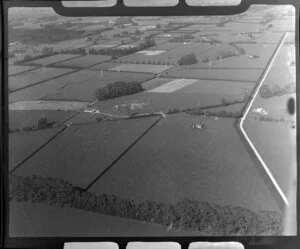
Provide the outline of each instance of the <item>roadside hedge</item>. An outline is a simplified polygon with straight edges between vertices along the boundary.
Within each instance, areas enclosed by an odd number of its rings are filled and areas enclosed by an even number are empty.
[[[254,212],[248,209],[240,207],[214,205],[204,202],[186,199],[174,204],[147,200],[138,204],[131,200],[122,199],[114,195],[98,194],[90,193],[63,180],[56,179],[49,177],[47,178],[33,175],[31,176],[18,176],[11,173],[9,181],[9,192],[10,200],[46,203],[60,207],[70,207],[92,212],[132,219],[169,226],[172,224],[172,228],[195,230],[209,233],[211,235],[220,235],[224,236],[231,235],[282,235],[282,214],[270,211],[264,211]]]

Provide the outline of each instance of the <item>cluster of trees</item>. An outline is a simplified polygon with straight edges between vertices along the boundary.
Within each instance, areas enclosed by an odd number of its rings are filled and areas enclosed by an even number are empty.
[[[295,83],[292,83],[285,85],[282,87],[277,84],[273,86],[274,87],[268,85],[264,85],[260,88],[259,93],[260,97],[265,98],[269,98],[275,96],[279,96],[287,94],[294,93],[296,90],[296,85]]]
[[[97,195],[86,191],[63,180],[55,179],[50,177],[30,176],[25,177],[11,174],[9,181],[10,200],[14,199],[18,201],[26,201],[46,203],[60,207],[66,206],[92,212],[116,216],[159,224],[166,226],[172,225],[173,228],[185,229],[189,229],[206,232],[212,235],[258,235],[268,232],[272,235],[280,235],[282,232],[282,215],[276,212],[270,212],[266,211],[260,212],[253,212],[245,208],[240,207],[212,205],[206,202],[202,202],[188,199],[183,200],[175,204],[170,204],[162,202],[148,201],[144,201],[138,204],[131,200],[122,199],[114,195],[101,194]]]
[[[243,103],[249,101],[250,97],[250,95],[248,91],[244,93],[240,98],[234,99],[230,99],[222,98],[221,103],[222,101],[222,105],[225,106],[234,104]]]
[[[266,115],[260,115],[258,119],[261,121],[274,122],[289,122],[284,119],[285,118],[276,119]]]
[[[191,54],[184,55],[179,59],[177,63],[179,64],[177,65],[191,65],[197,63],[198,60],[197,59],[196,55],[193,53],[189,53]]]
[[[127,55],[142,50],[146,49],[150,47],[156,46],[155,40],[153,39],[146,39],[145,41],[134,47],[124,48],[110,48],[98,49],[90,48],[88,51],[89,54],[106,55],[110,56],[113,58],[115,58]]]
[[[38,121],[38,122],[37,126],[33,125],[34,126],[29,126],[13,129],[9,129],[9,133],[20,132],[30,131],[34,131],[44,129],[52,128],[55,122],[48,122],[47,118],[43,117],[41,117]]]
[[[217,111],[213,111],[206,109],[204,109],[200,107],[196,108],[189,108],[185,110],[185,112],[191,115],[200,115],[218,117],[238,118],[240,118],[242,117],[242,112],[239,111],[235,112],[230,112],[223,110]]]
[[[143,89],[142,83],[134,81],[128,82],[122,81],[119,81],[112,83],[105,86],[97,90],[95,95],[96,95],[97,100],[102,101],[100,100],[105,100],[113,98],[116,98],[121,96],[128,95],[140,92],[145,90]]]

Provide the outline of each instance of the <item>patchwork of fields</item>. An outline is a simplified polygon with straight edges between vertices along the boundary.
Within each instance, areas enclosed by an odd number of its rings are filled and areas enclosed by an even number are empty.
[[[252,6],[246,14],[229,17],[123,17],[84,22],[85,20],[57,21],[57,25],[66,25],[69,30],[82,30],[87,35],[54,43],[36,45],[40,49],[53,49],[57,54],[14,64],[10,61],[9,72],[9,170],[18,177],[37,175],[49,179],[57,179],[96,194],[114,195],[133,206],[146,201],[171,205],[186,200],[222,206],[246,208],[254,212],[258,211],[283,212],[277,197],[270,185],[270,181],[262,172],[262,166],[240,130],[239,121],[245,119],[245,130],[286,194],[290,180],[290,173],[296,161],[295,118],[286,112],[286,103],[289,97],[295,97],[295,92],[264,98],[254,93],[258,85],[289,89],[286,85],[296,82],[294,19],[272,7],[259,11]],[[145,229],[140,234],[146,234],[162,228],[139,223],[99,214],[109,229],[108,236],[121,232],[131,224],[135,229]],[[80,217],[73,225],[78,227],[78,220],[89,219],[89,224],[100,217],[85,215],[89,212],[77,210]],[[23,219],[20,223],[20,230],[15,226],[13,231],[18,234],[26,229]],[[43,228],[39,231],[43,236],[54,232],[52,227],[44,232]],[[43,213],[45,203],[32,205]],[[21,204],[12,203],[12,209],[19,210]],[[252,100],[251,109],[245,116],[245,109]],[[103,90],[103,98],[97,97],[98,89]],[[89,49],[95,49],[98,53],[89,54]],[[83,229],[76,227],[76,233],[81,234]],[[50,211],[56,215],[57,209],[53,207]],[[121,222],[121,227],[116,229],[116,222]],[[173,233],[177,234],[176,228],[170,228]],[[188,234],[204,232],[196,230]],[[40,222],[36,221],[37,226],[42,226]]]
[[[144,81],[153,77],[153,74],[147,74],[124,72],[110,72],[106,71],[102,72],[96,71],[88,71],[83,70],[70,74],[63,77],[57,78],[59,79],[50,80],[42,84],[37,85],[11,94],[10,97],[10,102],[14,102],[28,100],[48,99],[49,100],[68,100],[87,101],[91,101],[95,100],[95,91],[100,88],[106,85],[115,81],[127,81],[131,80],[136,81]]]
[[[67,74],[73,71],[72,69],[54,68],[46,68],[48,69],[42,68],[38,68],[18,75],[9,77],[8,81],[9,87],[10,90],[13,91],[17,90],[33,85],[50,80],[57,77],[62,75]]]
[[[68,128],[59,136],[42,150],[23,164],[20,168],[15,171],[15,174],[24,176],[29,175],[33,172],[37,175],[64,179],[73,184],[82,188],[86,187],[100,174],[130,145],[148,128],[153,124],[157,118],[146,118],[146,119],[101,123],[90,124],[82,126],[75,126]]]

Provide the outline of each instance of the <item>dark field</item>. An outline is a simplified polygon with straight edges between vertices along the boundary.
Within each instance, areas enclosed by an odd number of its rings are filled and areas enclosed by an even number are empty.
[[[79,55],[63,54],[58,54],[56,55],[55,55],[39,59],[28,62],[27,64],[35,64],[39,65],[44,66],[56,63],[58,62],[63,61],[77,57],[79,57]]]
[[[9,170],[16,166],[20,163],[27,157],[44,144],[51,138],[57,134],[62,128],[56,128],[52,129],[48,129],[37,131],[30,132],[14,133],[9,135]],[[32,175],[33,171],[29,173]]]
[[[150,74],[140,73],[118,72],[111,72],[103,71],[102,73],[99,71],[90,71],[83,70],[64,76],[54,80],[50,80],[42,84],[25,89],[10,95],[10,102],[15,102],[25,100],[47,99],[50,100],[70,100],[87,101],[91,101],[95,100],[95,91],[100,88],[106,85],[115,81],[142,81],[154,77]]]
[[[215,68],[209,69],[210,70],[199,68],[201,69],[192,69],[184,68],[175,71],[175,69],[171,69],[166,72],[162,73],[164,77],[168,77],[181,78],[210,80],[225,81],[223,80],[232,81],[250,81],[254,82],[258,81],[259,78],[263,70],[257,69],[213,69]]]
[[[8,84],[10,89],[13,90],[17,90],[21,88],[30,86],[40,82],[46,81],[58,76],[68,73],[72,71],[71,69],[67,69],[49,68],[40,68],[27,72],[25,72],[19,75],[9,77]]]
[[[110,59],[110,56],[100,55],[87,55],[85,56],[81,56],[74,59],[69,60],[62,62],[56,63],[55,66],[57,67],[76,68],[83,68],[94,65],[94,64],[98,64],[102,62]]]
[[[248,118],[245,123],[245,130],[249,135],[249,137],[257,149],[260,154],[263,155],[263,159],[270,170],[275,179],[279,184],[283,191],[287,196],[288,192],[288,187],[290,187],[292,167],[295,167],[296,157],[296,148],[295,146],[296,142],[295,129],[292,129],[291,124],[281,123],[282,122],[277,123],[270,121],[265,121],[265,122]],[[269,146],[271,142],[272,146]]]
[[[15,171],[16,175],[32,175],[32,172],[40,176],[60,178],[64,179],[77,186],[86,187],[92,181],[122,153],[136,139],[149,127],[150,127],[157,118],[145,118],[147,119],[121,121],[74,126],[69,127],[59,136],[42,150]]]
[[[186,198],[224,205],[230,204],[247,207],[252,210],[277,210],[274,200],[270,194],[256,168],[257,167],[244,146],[243,142],[234,128],[234,121],[230,119],[221,119],[215,120],[211,118],[180,116],[175,115],[162,120],[129,152],[105,175],[92,187],[91,191],[98,193],[114,194],[122,198],[132,199],[138,202],[146,200],[153,200],[173,203]],[[197,130],[191,129],[191,124],[205,123],[209,127],[205,130]],[[144,155],[139,158],[135,155]]]
[[[10,65],[8,68],[8,74],[9,76],[21,73],[27,71],[34,69],[36,67],[30,66],[24,66]]]

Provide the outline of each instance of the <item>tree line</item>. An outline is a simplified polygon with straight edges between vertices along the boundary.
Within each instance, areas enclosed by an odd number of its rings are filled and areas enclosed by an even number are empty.
[[[277,84],[273,86],[268,85],[264,85],[260,88],[259,93],[260,97],[265,98],[269,98],[275,96],[280,96],[282,95],[294,93],[296,90],[296,85],[295,83],[292,83],[281,86]]]

